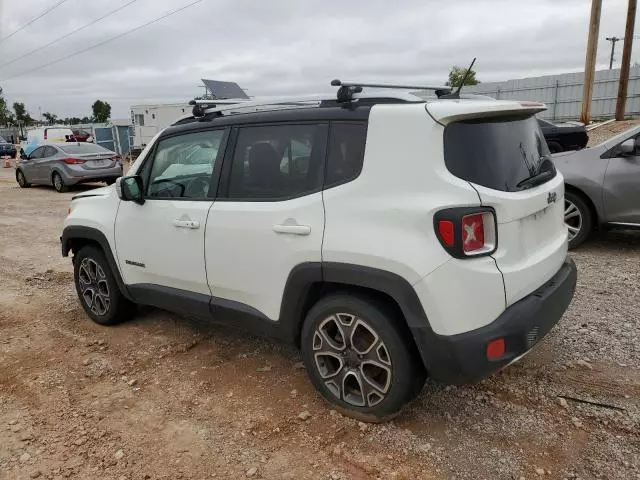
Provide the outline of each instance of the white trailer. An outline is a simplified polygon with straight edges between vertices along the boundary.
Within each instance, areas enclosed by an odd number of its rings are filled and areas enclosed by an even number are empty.
[[[178,103],[174,104],[157,104],[137,105],[131,106],[131,120],[134,127],[134,148],[142,148],[161,130],[167,127],[180,118],[191,113],[193,107],[186,103]]]

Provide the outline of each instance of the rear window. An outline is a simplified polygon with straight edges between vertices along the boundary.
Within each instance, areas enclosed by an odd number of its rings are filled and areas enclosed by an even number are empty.
[[[104,154],[112,152],[104,148],[94,144],[74,144],[72,145],[62,145],[58,146],[63,152],[70,154],[81,154],[102,153]]]
[[[552,163],[548,160],[550,154],[537,120],[533,115],[529,117],[515,117],[467,120],[454,123],[447,126],[444,133],[444,152],[446,166],[453,175],[473,183],[492,189],[504,191],[518,191],[531,186],[525,180],[538,174],[545,169],[553,169]]]

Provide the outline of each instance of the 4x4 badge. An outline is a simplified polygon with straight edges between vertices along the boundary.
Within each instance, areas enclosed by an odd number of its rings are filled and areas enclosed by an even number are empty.
[[[549,192],[548,195],[547,199],[547,203],[550,204],[555,203],[557,199],[557,193],[555,192]]]

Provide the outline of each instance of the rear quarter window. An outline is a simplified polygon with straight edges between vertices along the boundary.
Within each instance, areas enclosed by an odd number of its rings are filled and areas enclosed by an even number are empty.
[[[352,181],[360,175],[363,167],[367,131],[367,127],[365,123],[360,123],[332,122],[330,127],[329,148],[327,159],[326,175],[325,182],[325,188],[331,188]]]

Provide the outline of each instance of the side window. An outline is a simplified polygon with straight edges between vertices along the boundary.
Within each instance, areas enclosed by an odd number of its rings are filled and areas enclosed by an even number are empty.
[[[42,156],[42,158],[48,158],[53,156],[57,154],[57,150],[53,147],[49,146],[45,147],[44,148],[44,152]]]
[[[216,163],[222,155],[222,146],[226,131],[222,130],[208,131],[189,133],[160,140],[156,148],[154,157],[150,165],[149,179],[146,183],[146,197],[151,198],[206,198],[209,194],[212,176]],[[143,167],[146,172],[149,169]]]
[[[327,160],[327,170],[325,182],[325,188],[329,188],[335,186],[348,182],[358,177],[363,167],[367,128],[365,123],[350,123],[332,122],[330,129],[329,150]]]
[[[42,158],[42,155],[44,151],[45,147],[40,147],[38,148],[37,148],[29,155],[30,159],[37,159]]]
[[[319,191],[322,185],[326,144],[327,124],[303,124],[297,125],[285,124],[270,126],[240,127],[232,162],[228,191],[228,197],[239,199],[282,200],[296,197]]]

